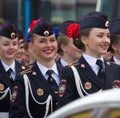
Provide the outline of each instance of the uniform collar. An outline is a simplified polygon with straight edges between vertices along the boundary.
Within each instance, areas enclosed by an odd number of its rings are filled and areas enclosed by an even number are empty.
[[[56,63],[55,62],[51,68],[48,68],[44,66],[37,61],[37,64],[40,70],[45,77],[46,73],[49,69],[53,70],[54,73],[58,75],[58,72]]]
[[[96,63],[97,60],[99,59],[103,61],[104,64],[104,60],[102,55],[100,58],[96,58],[86,54],[83,54],[83,56],[87,62],[94,71],[96,74],[99,68],[97,64]]]
[[[62,66],[65,66],[70,65],[64,60],[62,59],[64,58],[60,58],[60,63],[61,61]]]
[[[120,64],[120,60],[118,60],[114,55],[113,57],[114,61],[116,64]]]
[[[9,66],[1,60],[1,62],[6,72],[7,72],[10,67],[13,71],[15,74],[15,61],[14,59],[13,63]]]

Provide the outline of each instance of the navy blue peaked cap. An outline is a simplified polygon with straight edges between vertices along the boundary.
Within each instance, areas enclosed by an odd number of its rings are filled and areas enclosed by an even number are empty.
[[[87,15],[82,18],[81,17],[80,24],[80,30],[87,28],[95,28],[93,27],[100,28],[108,28],[109,24],[108,19],[106,15],[100,12],[94,11],[87,14]]]
[[[72,20],[69,20],[65,21],[59,25],[58,29],[59,33],[61,33],[65,35],[67,35],[66,32],[67,28],[70,24],[77,23],[76,21]]]
[[[6,21],[5,24],[3,24],[0,28],[0,36],[2,36],[6,37],[10,39],[15,39],[17,36],[17,30],[14,24],[9,21]]]
[[[43,17],[40,17],[38,20],[37,24],[36,24],[32,30],[32,33],[39,34],[37,35],[44,36],[49,36],[53,34],[53,28],[49,21]]]
[[[111,34],[120,34],[120,18],[115,18],[111,20],[110,19],[109,26],[109,30]]]
[[[17,29],[17,35],[19,39],[23,39],[24,37],[23,32],[21,30]]]

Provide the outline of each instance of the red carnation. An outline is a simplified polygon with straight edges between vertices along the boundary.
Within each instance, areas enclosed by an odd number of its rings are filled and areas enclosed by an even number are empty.
[[[79,24],[75,23],[72,24],[67,27],[66,33],[69,38],[71,38],[76,39],[78,36],[79,28]]]
[[[28,30],[28,31],[30,34],[32,30],[37,23],[38,22],[38,18],[37,20],[34,20],[32,21]]]

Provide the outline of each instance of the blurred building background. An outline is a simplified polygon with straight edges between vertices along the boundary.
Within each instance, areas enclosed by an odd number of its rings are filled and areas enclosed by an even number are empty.
[[[96,10],[96,6],[98,11],[102,11],[106,13],[109,17],[110,18],[120,16],[120,5],[119,7],[120,0],[0,0],[0,22],[4,22],[6,20],[10,20],[20,29],[26,34],[31,20],[39,18],[41,16],[45,17],[56,26],[66,20],[80,20],[80,18],[86,14],[91,11]]]

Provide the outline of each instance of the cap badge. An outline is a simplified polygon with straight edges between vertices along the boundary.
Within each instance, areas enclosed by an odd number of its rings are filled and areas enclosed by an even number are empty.
[[[1,92],[4,88],[4,85],[0,83],[0,90]]]
[[[11,34],[11,38],[14,39],[15,37],[15,33],[13,31]]]
[[[109,21],[106,21],[105,23],[105,27],[108,27],[109,25]]]
[[[92,88],[90,87],[92,87],[90,82],[86,82],[85,85],[85,89],[88,90]]]
[[[44,31],[44,36],[48,36],[49,35],[49,31]]]
[[[42,96],[44,93],[43,89],[39,88],[37,90],[37,94],[38,96]]]

